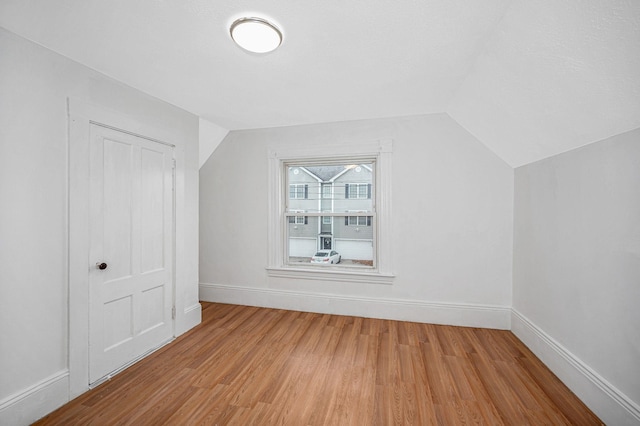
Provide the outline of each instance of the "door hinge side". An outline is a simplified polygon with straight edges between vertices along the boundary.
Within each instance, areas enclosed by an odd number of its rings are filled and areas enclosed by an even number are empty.
[[[176,318],[176,308],[174,305],[172,308],[172,319],[175,320]]]

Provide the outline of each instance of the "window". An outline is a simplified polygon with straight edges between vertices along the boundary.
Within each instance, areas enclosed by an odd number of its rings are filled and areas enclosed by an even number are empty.
[[[317,279],[345,282],[379,283],[390,284],[392,280],[392,266],[390,206],[392,141],[380,141],[349,147],[349,144],[333,145],[314,143],[299,148],[284,144],[276,149],[272,146],[269,151],[269,214],[268,223],[269,253],[267,270],[270,277]],[[339,262],[321,264],[310,262],[314,254],[323,248],[335,251],[339,257]]]
[[[349,199],[371,199],[371,191],[372,187],[370,183],[346,183],[345,186],[345,198]]]
[[[299,225],[297,224],[301,224],[303,225],[308,223],[308,218],[305,216],[289,216],[289,223]]]
[[[332,185],[330,184],[323,184],[322,187],[322,198],[327,199],[331,199],[332,197]]]
[[[290,184],[289,187],[289,195],[290,199],[307,199],[308,197],[308,185],[304,184]]]
[[[372,217],[370,216],[347,216],[349,217],[345,217],[345,225],[348,226],[371,226],[371,221]]]

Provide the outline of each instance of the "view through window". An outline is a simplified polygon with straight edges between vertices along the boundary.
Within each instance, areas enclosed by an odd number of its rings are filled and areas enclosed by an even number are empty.
[[[374,228],[375,220],[374,161],[361,163],[285,164],[286,182],[286,190],[285,223],[288,258],[288,264],[323,265],[333,265],[339,267],[373,268],[376,242]]]

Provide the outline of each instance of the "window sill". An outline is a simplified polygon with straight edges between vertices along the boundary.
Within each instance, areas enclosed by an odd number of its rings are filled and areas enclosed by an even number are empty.
[[[339,270],[334,268],[330,270],[322,270],[320,267],[311,269],[299,267],[269,267],[265,269],[267,270],[268,277],[289,278],[328,281],[350,282],[355,283],[378,284],[389,285],[393,284],[395,276],[372,271]]]

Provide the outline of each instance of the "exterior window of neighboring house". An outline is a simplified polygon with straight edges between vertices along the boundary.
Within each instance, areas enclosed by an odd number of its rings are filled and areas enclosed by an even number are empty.
[[[306,184],[290,184],[289,187],[289,197],[292,199],[307,199],[308,197],[308,185]]]
[[[350,199],[371,199],[372,193],[372,187],[370,183],[345,183],[345,198]]]
[[[307,144],[300,147],[284,146],[269,150],[269,215],[268,219],[269,259],[267,270],[270,276],[285,278],[312,278],[317,274],[322,274],[323,279],[344,282],[379,283],[392,284],[391,219],[391,141],[376,141],[369,143],[360,143],[351,147],[346,145]]]
[[[371,216],[347,216],[349,217],[345,217],[345,225],[348,226],[371,226]]]
[[[330,184],[323,184],[322,187],[322,198],[327,199],[333,198],[332,197],[332,185]]]
[[[304,216],[289,216],[289,223],[293,224],[300,225],[308,224],[308,217]]]

